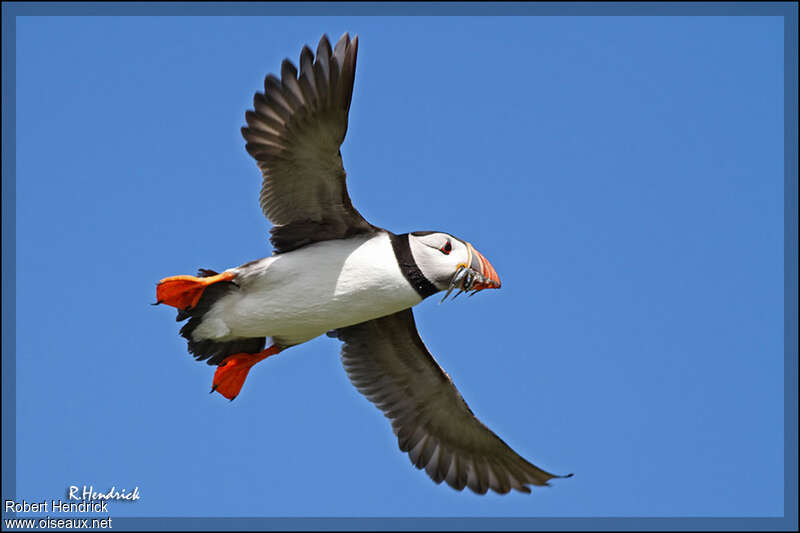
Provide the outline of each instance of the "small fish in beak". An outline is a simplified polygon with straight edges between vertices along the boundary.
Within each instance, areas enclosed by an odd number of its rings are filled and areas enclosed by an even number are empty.
[[[471,243],[466,243],[469,255],[468,262],[469,266],[463,265],[459,266],[450,283],[448,289],[440,303],[444,302],[446,298],[450,295],[455,288],[459,288],[459,291],[453,296],[453,300],[461,293],[467,291],[472,291],[470,296],[481,290],[488,288],[501,288],[501,283],[496,271],[485,257],[472,247]]]

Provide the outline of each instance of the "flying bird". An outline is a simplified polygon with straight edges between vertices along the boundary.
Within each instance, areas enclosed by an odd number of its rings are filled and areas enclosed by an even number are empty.
[[[371,224],[354,208],[348,194],[340,149],[345,137],[354,83],[359,38],[345,33],[332,50],[327,36],[321,37],[315,54],[306,46],[302,48],[298,69],[288,58],[282,62],[280,78],[267,74],[264,93],[255,93],[254,108],[245,113],[247,126],[242,128],[247,151],[257,162],[263,177],[259,205],[273,226],[269,232],[274,254],[222,272],[201,269],[196,276],[181,275],[164,278],[157,285],[157,302],[178,308],[177,321],[188,320],[180,331],[195,359],[217,366],[210,390],[232,400],[238,395],[253,364],[326,333],[343,341],[341,359],[351,383],[389,418],[400,447],[419,470],[423,468],[435,482],[484,494],[490,489],[503,495],[512,489],[530,493],[530,485],[548,485],[549,479],[561,477],[544,471],[521,457],[474,416],[445,371],[439,366],[419,336],[411,308],[441,290],[448,294],[500,288],[501,282],[491,263],[468,242],[445,232],[421,231],[398,235]]]

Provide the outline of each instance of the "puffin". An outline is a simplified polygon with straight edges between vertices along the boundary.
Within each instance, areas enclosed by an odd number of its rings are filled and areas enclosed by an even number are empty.
[[[443,231],[425,231],[397,234],[369,223],[350,202],[340,148],[345,138],[355,78],[358,38],[345,33],[332,48],[327,35],[321,37],[315,53],[305,45],[299,56],[299,69],[287,58],[281,63],[280,76],[266,75],[263,93],[255,92],[252,110],[245,111],[246,126],[241,129],[248,153],[255,159],[263,177],[259,206],[272,225],[269,235],[274,254],[222,272],[201,268],[196,276],[180,275],[163,278],[156,285],[156,303],[178,308],[177,321],[187,321],[179,331],[195,359],[216,367],[211,390],[232,401],[238,395],[252,366],[265,359],[324,334],[342,341],[341,360],[351,383],[389,419],[401,450],[437,484],[444,482],[459,491],[467,487],[477,494],[525,492],[561,477],[541,469],[520,456],[475,416],[451,380],[421,341],[411,308],[436,293],[445,292],[442,302],[450,295],[502,287],[494,267],[470,242]]]

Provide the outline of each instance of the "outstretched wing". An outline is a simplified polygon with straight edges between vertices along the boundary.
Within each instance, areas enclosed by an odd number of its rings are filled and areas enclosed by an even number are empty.
[[[272,223],[271,240],[277,254],[314,242],[342,238],[379,229],[368,223],[352,205],[346,187],[346,176],[339,149],[345,137],[354,82],[358,43],[357,35],[352,41],[345,33],[332,51],[327,36],[323,35],[319,43],[316,58],[306,45],[300,55],[300,73],[288,58],[282,62],[280,79],[271,74],[265,78],[265,93],[255,93],[253,110],[246,112],[247,127],[242,128],[247,150],[256,160],[263,174],[260,202],[263,212]]]
[[[437,484],[445,481],[457,491],[467,486],[476,493],[484,494],[490,489],[503,494],[513,489],[530,493],[529,485],[547,485],[550,479],[560,477],[540,469],[524,459],[475,417],[446,373],[442,370],[419,337],[411,308],[394,314],[330,332],[343,341],[342,360],[350,381],[390,419],[401,450],[408,453],[412,463],[419,469],[423,468]]]

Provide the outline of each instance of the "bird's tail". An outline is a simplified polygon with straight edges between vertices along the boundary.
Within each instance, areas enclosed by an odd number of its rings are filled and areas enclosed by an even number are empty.
[[[263,352],[266,341],[266,337],[252,338],[241,338],[224,341],[218,341],[211,339],[196,339],[193,332],[202,323],[205,315],[218,300],[236,288],[235,275],[229,271],[219,274],[212,270],[200,269],[197,277],[184,275],[169,277],[160,281],[157,286],[157,304],[163,303],[178,308],[177,321],[189,319],[180,330],[180,334],[188,340],[188,351],[199,361],[206,360],[209,365],[218,365],[213,382],[212,392],[216,391],[229,399],[235,398],[244,382],[250,367],[267,356],[278,352],[281,348],[273,347]]]

